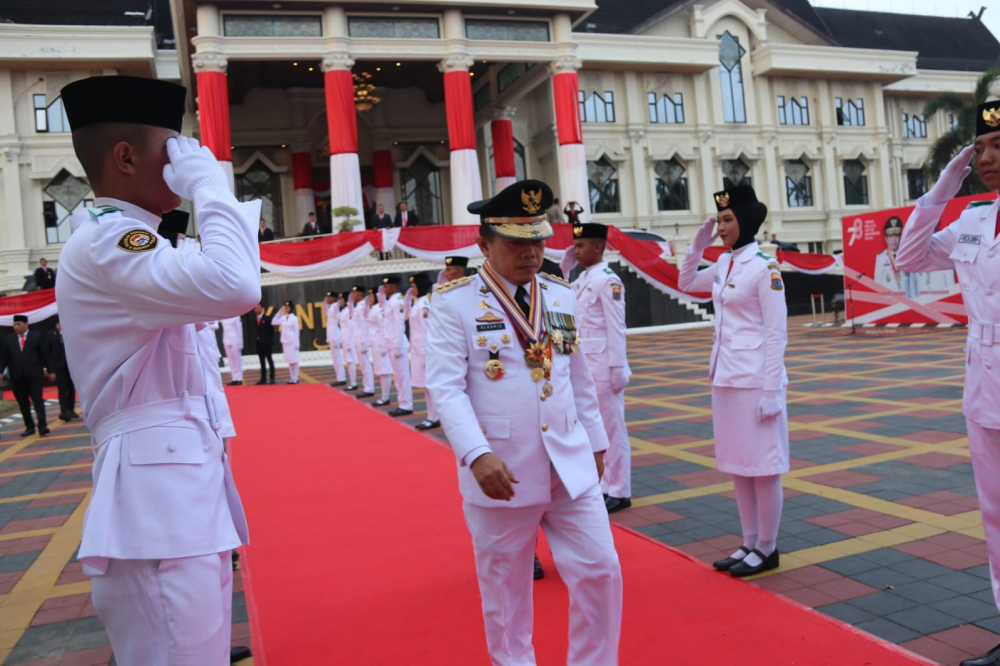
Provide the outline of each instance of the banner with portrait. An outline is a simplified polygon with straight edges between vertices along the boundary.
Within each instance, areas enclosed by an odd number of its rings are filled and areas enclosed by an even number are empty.
[[[896,255],[904,226],[914,207],[908,206],[845,216],[842,220],[846,318],[858,324],[950,325],[967,323],[968,319],[955,272],[951,270],[910,273],[900,270],[896,264]],[[995,195],[991,193],[955,198],[947,204],[938,226],[939,231],[954,222],[972,202],[994,199]]]

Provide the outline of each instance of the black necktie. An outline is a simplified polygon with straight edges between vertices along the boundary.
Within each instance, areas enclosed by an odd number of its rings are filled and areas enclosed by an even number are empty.
[[[528,301],[528,294],[523,286],[518,286],[515,293],[515,300],[527,319],[530,315],[530,304]]]

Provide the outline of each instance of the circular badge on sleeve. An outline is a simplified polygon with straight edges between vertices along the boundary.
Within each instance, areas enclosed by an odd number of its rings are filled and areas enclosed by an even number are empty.
[[[129,252],[141,252],[155,249],[157,245],[157,236],[148,230],[138,229],[127,231],[116,244],[119,248]]]

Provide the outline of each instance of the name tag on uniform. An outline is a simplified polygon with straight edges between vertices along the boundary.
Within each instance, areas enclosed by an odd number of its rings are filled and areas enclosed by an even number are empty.
[[[964,234],[960,236],[958,242],[960,243],[980,245],[981,241],[981,235],[972,235]]]
[[[498,330],[505,330],[505,323],[487,323],[485,324],[477,324],[476,328],[477,332],[489,331]]]

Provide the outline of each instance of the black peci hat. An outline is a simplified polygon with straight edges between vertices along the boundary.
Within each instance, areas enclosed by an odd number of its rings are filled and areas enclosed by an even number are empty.
[[[445,259],[445,264],[448,266],[454,266],[467,267],[469,261],[468,257],[460,256],[446,256]]]
[[[88,78],[73,82],[62,88],[61,95],[68,120],[73,131],[92,125],[104,123],[131,123],[165,128],[181,132],[187,89],[175,84],[155,79],[126,76],[101,76]]]
[[[553,193],[551,189],[546,183],[536,180],[525,180],[514,183],[493,197],[469,204],[467,208],[468,212],[480,216],[482,224],[490,225],[496,234],[506,238],[518,240],[542,240],[552,237],[554,233],[551,226],[546,220],[544,211],[552,205]]]
[[[982,104],[977,107],[976,116],[976,137],[1000,131],[1000,100],[993,100]]]
[[[583,224],[574,224],[573,231],[574,238],[606,240],[608,233],[608,226],[596,223],[587,223]]]
[[[902,233],[902,223],[900,218],[896,216],[891,216],[886,222],[884,226],[884,236],[900,236]]]
[[[364,292],[365,290],[364,286],[358,285],[357,284],[352,286],[351,291],[354,292]]]
[[[396,275],[390,276],[384,276],[382,280],[383,285],[391,284],[398,285],[402,282],[400,276]]]
[[[13,318],[13,322],[15,323],[19,322],[24,323],[28,323],[28,317],[25,315],[14,315]]]

